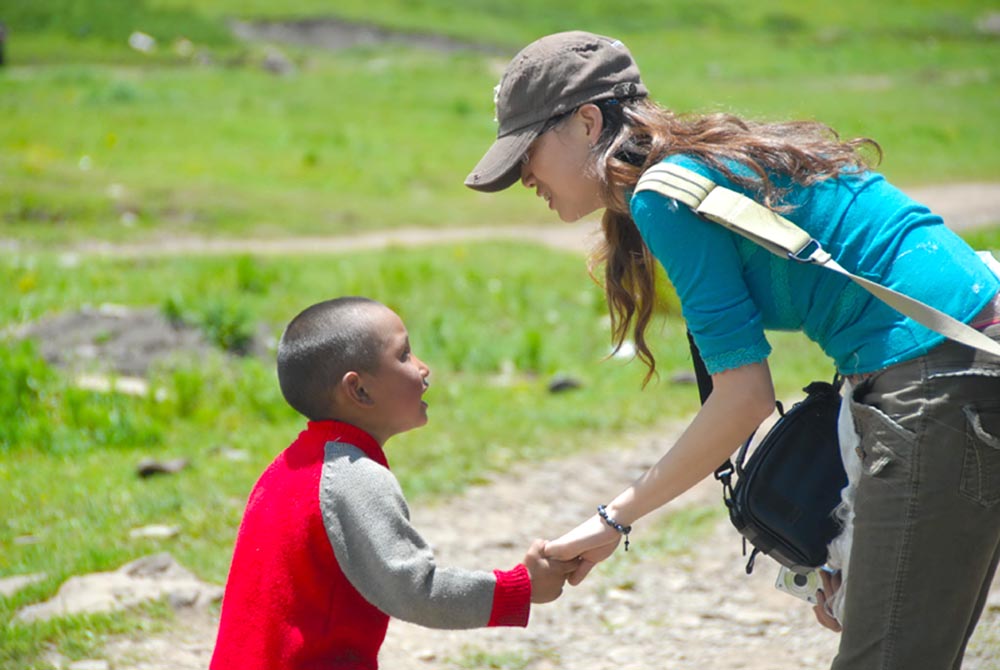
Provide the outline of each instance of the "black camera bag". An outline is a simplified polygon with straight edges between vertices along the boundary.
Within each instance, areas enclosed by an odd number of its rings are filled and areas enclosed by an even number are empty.
[[[752,571],[754,555],[761,551],[792,570],[805,572],[825,564],[827,557],[827,546],[841,528],[832,513],[841,500],[841,491],[848,483],[842,462],[837,434],[837,423],[841,400],[838,386],[825,382],[813,382],[804,389],[807,396],[783,414],[743,464],[750,440],[741,447],[735,465],[737,480],[730,490],[726,480],[721,477],[725,490],[724,499],[734,526],[755,548],[748,564],[748,572]]]
[[[816,381],[805,388],[806,396],[785,413],[781,403],[777,402],[780,418],[746,459],[753,435],[740,447],[735,465],[728,459],[715,471],[715,477],[723,483],[724,498],[732,523],[744,537],[744,552],[748,541],[754,546],[746,567],[747,574],[752,572],[756,555],[762,552],[793,571],[804,573],[823,565],[827,558],[827,545],[841,530],[832,513],[840,501],[841,490],[847,485],[847,476],[841,459],[837,428],[840,405],[840,381],[836,378],[834,383]],[[688,334],[702,403],[711,392],[711,381],[692,337]]]

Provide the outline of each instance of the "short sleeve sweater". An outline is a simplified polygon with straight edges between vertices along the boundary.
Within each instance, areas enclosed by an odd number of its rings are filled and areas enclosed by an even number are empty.
[[[631,213],[638,230],[678,293],[684,317],[711,374],[765,360],[771,351],[764,330],[800,330],[812,339],[832,358],[842,375],[869,372],[925,354],[945,338],[891,309],[845,277],[825,269],[779,257],[718,224],[701,219],[685,206],[654,192],[643,191],[630,198]],[[776,180],[779,186],[790,186],[785,202],[794,208],[783,215],[810,234],[847,270],[924,302],[967,323],[1000,291],[1000,282],[962,239],[946,227],[942,219],[873,172],[860,172],[802,187]],[[721,173],[692,158],[678,155],[664,159],[695,171],[724,186],[743,192]]]

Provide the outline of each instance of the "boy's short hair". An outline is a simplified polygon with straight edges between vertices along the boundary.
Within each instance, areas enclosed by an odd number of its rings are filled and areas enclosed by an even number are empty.
[[[341,297],[316,304],[299,313],[287,326],[278,345],[277,356],[277,371],[282,394],[290,406],[310,420],[314,421],[332,419],[336,387],[347,372],[374,372],[377,366],[383,342],[372,329],[370,316],[376,307],[386,308],[381,303],[364,297]]]

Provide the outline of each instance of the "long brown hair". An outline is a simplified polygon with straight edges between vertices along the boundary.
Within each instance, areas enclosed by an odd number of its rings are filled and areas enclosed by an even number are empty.
[[[612,339],[617,353],[631,330],[638,357],[648,367],[644,385],[655,375],[656,361],[646,342],[645,332],[653,315],[656,301],[656,262],[632,220],[627,197],[644,170],[671,154],[687,154],[722,172],[735,183],[749,190],[759,202],[777,211],[789,210],[782,202],[785,192],[773,183],[771,176],[786,175],[793,183],[804,186],[835,177],[844,172],[867,167],[870,162],[862,151],[869,148],[875,155],[875,165],[882,157],[881,147],[868,137],[843,141],[832,128],[814,121],[771,123],[753,121],[727,113],[681,116],[642,97],[625,100],[604,100],[596,103],[604,117],[603,129],[594,151],[606,209],[602,220],[603,240],[590,259],[591,274],[604,265],[604,289],[610,312]],[[733,164],[748,168],[749,173],[733,173]]]

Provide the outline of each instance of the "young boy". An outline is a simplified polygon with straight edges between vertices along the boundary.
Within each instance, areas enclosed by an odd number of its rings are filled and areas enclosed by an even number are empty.
[[[377,656],[391,616],[430,627],[458,629],[491,626],[527,626],[530,604],[555,600],[575,563],[542,558],[542,540],[533,542],[522,563],[509,571],[478,572],[436,566],[432,550],[409,521],[409,511],[398,482],[390,472],[382,447],[391,436],[426,424],[428,407],[421,397],[428,387],[429,368],[411,352],[406,329],[398,316],[384,305],[366,298],[346,297],[319,303],[303,311],[287,327],[277,350],[279,384],[286,401],[309,420],[306,430],[265,470],[250,494],[237,539],[222,606],[218,637],[210,668],[216,670],[323,668],[377,669]]]

